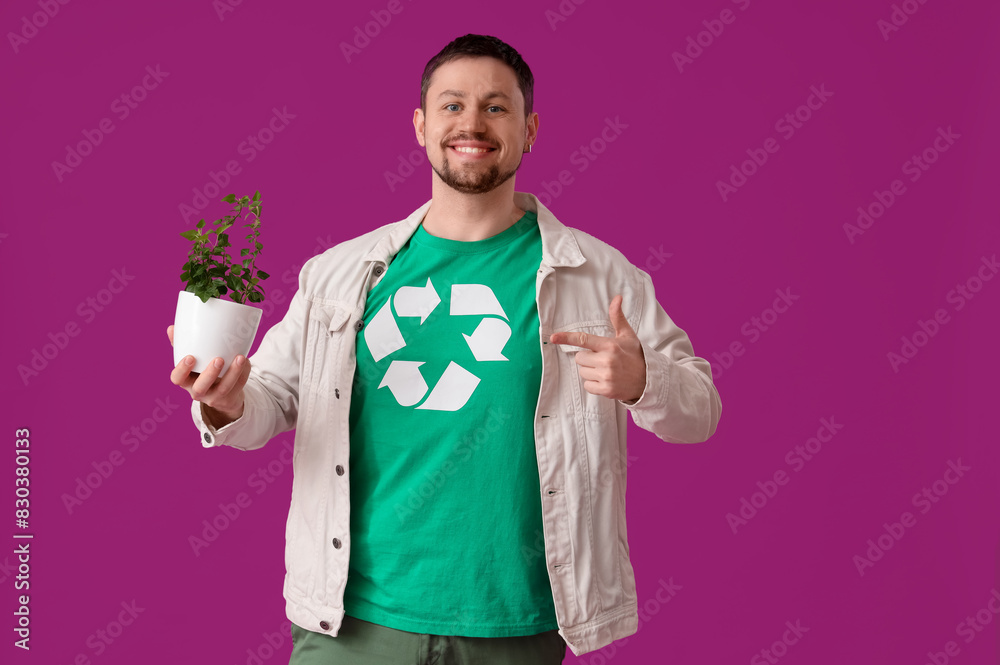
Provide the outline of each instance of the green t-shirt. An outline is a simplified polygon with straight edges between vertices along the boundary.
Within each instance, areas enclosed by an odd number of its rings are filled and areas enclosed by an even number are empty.
[[[535,284],[543,251],[535,213],[529,211],[507,230],[481,241],[463,242],[431,236],[420,225],[368,295],[362,331],[357,334],[357,363],[350,414],[351,557],[344,601],[347,615],[400,630],[427,634],[493,637],[530,635],[558,628],[544,556],[540,490],[533,425],[542,370]]]

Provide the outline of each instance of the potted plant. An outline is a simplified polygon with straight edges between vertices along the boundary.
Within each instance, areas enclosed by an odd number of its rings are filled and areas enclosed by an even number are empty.
[[[263,312],[249,303],[261,303],[265,296],[261,284],[269,275],[256,267],[256,260],[263,247],[259,240],[261,207],[259,190],[252,199],[248,195],[238,199],[232,193],[220,200],[233,205],[233,213],[215,221],[212,227],[206,228],[205,219],[200,220],[195,229],[183,232],[181,236],[194,242],[180,277],[187,284],[178,296],[173,335],[174,365],[187,355],[195,356],[194,372],[202,372],[215,357],[222,357],[225,363],[219,376],[224,375],[235,356],[248,354]],[[240,217],[246,209],[247,214],[243,219],[252,218],[245,226],[249,228],[248,240],[251,247],[240,250],[240,261],[234,262],[227,251],[231,246],[227,231]]]

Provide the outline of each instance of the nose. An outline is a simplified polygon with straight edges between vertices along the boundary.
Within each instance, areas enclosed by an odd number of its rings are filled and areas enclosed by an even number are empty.
[[[466,109],[461,115],[457,124],[457,128],[470,134],[474,135],[483,133],[486,127],[485,119],[480,111],[473,109]]]

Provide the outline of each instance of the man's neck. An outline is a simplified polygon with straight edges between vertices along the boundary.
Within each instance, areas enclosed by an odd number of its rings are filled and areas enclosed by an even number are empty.
[[[497,235],[510,227],[524,215],[524,211],[513,204],[514,178],[490,192],[482,194],[466,194],[456,191],[435,177],[432,187],[432,202],[421,223],[425,230],[433,236],[460,241],[477,241]]]

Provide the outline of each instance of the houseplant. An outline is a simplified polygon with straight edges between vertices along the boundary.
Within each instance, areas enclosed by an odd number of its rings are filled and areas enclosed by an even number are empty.
[[[193,243],[180,277],[186,284],[178,296],[173,335],[174,365],[187,355],[195,356],[194,372],[202,372],[215,357],[221,357],[225,363],[219,375],[224,375],[235,356],[248,354],[261,318],[261,310],[248,303],[261,303],[264,299],[264,292],[260,282],[270,276],[255,265],[263,247],[259,240],[261,208],[259,190],[252,199],[248,195],[238,199],[232,193],[220,200],[233,205],[233,213],[215,221],[207,228],[204,219],[200,220],[196,228],[179,234]],[[242,220],[251,219],[247,223],[249,248],[241,249],[239,262],[233,261],[228,251],[231,246],[228,231],[243,215]]]

